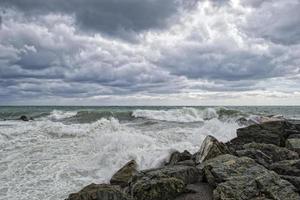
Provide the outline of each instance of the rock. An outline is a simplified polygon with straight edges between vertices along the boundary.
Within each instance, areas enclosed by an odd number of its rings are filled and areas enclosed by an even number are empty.
[[[177,151],[173,152],[170,157],[170,159],[168,163],[165,165],[174,165],[178,163],[179,162],[185,161],[187,160],[191,160],[192,158],[192,154],[191,154],[187,151],[185,149],[185,151],[181,153]]]
[[[23,115],[19,118],[19,119],[23,121],[29,121],[30,119],[30,117]]]
[[[176,197],[178,196],[185,191],[186,186],[182,180],[176,178],[165,176],[142,176],[133,182],[130,186],[130,193],[135,199],[142,200],[172,200]]]
[[[241,157],[245,156],[253,159],[258,163],[268,168],[272,161],[271,157],[270,157],[263,152],[259,150],[255,149],[246,149],[244,150],[240,150],[236,152],[239,157]]]
[[[133,176],[133,177],[129,185],[129,191],[132,196],[139,200],[158,200],[156,199],[163,200],[169,200],[173,199],[180,194],[186,191],[186,185],[191,184],[202,181],[202,173],[197,167],[187,166],[175,165],[173,166],[167,166],[162,168],[158,168],[154,169],[144,170]]]
[[[111,184],[114,185],[121,185],[119,186],[124,187],[128,186],[129,181],[132,177],[133,175],[137,173],[137,163],[133,160],[132,160],[127,163],[113,175],[110,181]]]
[[[94,183],[87,186],[77,193],[70,194],[68,198],[65,200],[132,200],[132,198],[127,195],[114,186],[109,185],[105,184],[94,184]]]
[[[230,152],[226,145],[220,142],[215,138],[212,136],[207,136],[204,140],[201,146],[199,151],[195,154],[195,157],[196,163],[201,163],[205,161],[213,158],[223,154],[229,154]]]
[[[280,175],[281,178],[286,180],[293,184],[297,190],[299,193],[300,191],[300,177],[294,176],[292,176]]]
[[[183,161],[176,163],[176,165],[192,166],[196,166],[196,164],[194,160],[187,160]]]
[[[300,138],[300,131],[299,134],[293,134],[289,135],[288,139],[299,138]]]
[[[270,169],[281,175],[299,176],[300,176],[300,159],[296,160],[286,160],[277,162],[270,165]]]
[[[186,184],[190,184],[194,183],[199,182],[201,181],[203,176],[202,171],[197,168],[193,166],[173,165],[175,166],[168,166],[161,168],[145,170],[140,172],[137,176],[152,176],[150,177],[157,176],[155,177],[166,176],[176,178],[181,180]]]
[[[209,184],[205,183],[196,183],[198,184],[193,184],[187,185],[186,190],[188,191],[175,198],[175,200],[212,200],[213,196],[213,189]]]
[[[282,179],[275,173],[258,164],[252,159],[245,157],[238,157],[231,155],[225,154],[204,162],[204,166],[205,176],[209,184],[217,188],[213,192],[214,199],[219,200],[232,199],[230,200],[247,199],[263,199],[267,198],[274,199],[286,199],[287,196],[291,200],[299,200],[300,197],[293,185],[287,181]]]
[[[289,138],[291,139],[287,139],[286,142],[286,147],[291,150],[296,151],[299,155],[300,153],[300,138]]]
[[[245,149],[252,149],[259,150],[269,157],[271,160],[271,162],[277,162],[283,160],[289,160],[298,159],[299,157],[299,155],[297,153],[286,148],[277,146],[272,144],[254,143],[250,143],[243,145],[244,150]],[[268,159],[267,161],[269,161]]]
[[[293,126],[293,125],[286,121],[269,121],[271,122],[267,122],[260,124],[256,124],[248,126],[248,127],[237,129],[237,137],[232,140],[227,144],[230,146],[234,146],[235,149],[240,150],[241,150],[243,145],[249,143],[253,142],[260,143],[273,144],[279,146],[285,146],[285,140],[288,136],[288,133],[284,130],[289,129]]]

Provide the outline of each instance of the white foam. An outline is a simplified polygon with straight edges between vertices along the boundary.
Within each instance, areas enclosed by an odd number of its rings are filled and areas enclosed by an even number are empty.
[[[186,107],[184,108],[177,109],[163,110],[135,110],[132,115],[138,118],[138,117],[156,120],[166,121],[179,122],[203,122],[205,118],[206,119],[210,119],[218,117],[216,110],[213,108],[209,108],[202,110],[201,110],[194,108],[190,108]]]
[[[176,149],[180,151],[187,150],[193,153],[197,151],[206,135],[211,134],[223,141],[227,141],[235,136],[236,124],[230,123],[222,122],[215,118],[192,126],[174,126],[174,124],[162,128],[160,123],[152,125],[142,129],[132,124],[120,124],[118,120],[112,118],[110,119],[102,119],[96,122],[89,124],[76,124],[66,125],[60,122],[44,121],[22,122],[16,122],[11,126],[2,126],[0,129],[0,154],[1,158],[0,165],[0,198],[14,200],[25,200],[29,199],[36,200],[42,199],[47,200],[51,200],[64,199],[70,193],[78,191],[84,186],[93,182],[97,183],[108,182],[111,175],[123,165],[131,159],[135,159],[139,165],[140,169],[144,169],[158,166],[167,159],[170,153]]]
[[[57,121],[68,118],[75,116],[78,113],[75,111],[65,111],[57,110],[53,110],[48,117],[48,118],[52,120]]]

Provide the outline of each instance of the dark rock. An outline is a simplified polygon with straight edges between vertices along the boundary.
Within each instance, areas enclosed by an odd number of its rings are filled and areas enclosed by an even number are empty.
[[[243,150],[239,150],[236,152],[239,157],[241,157],[245,156],[253,159],[258,163],[268,168],[271,163],[272,163],[272,159],[267,155],[263,152],[259,150],[255,149],[247,149]]]
[[[299,155],[295,152],[283,147],[280,147],[272,144],[254,143],[250,143],[243,145],[243,148],[247,150],[252,149],[259,150],[261,151],[271,159],[271,162],[277,162],[283,160],[291,160],[298,159],[299,157]],[[270,160],[266,160],[267,162]]]
[[[193,166],[175,165],[173,166],[168,166],[161,168],[145,170],[137,174],[137,176],[149,176],[153,177],[154,176],[159,177],[164,176],[173,177],[181,180],[186,184],[190,184],[195,183],[201,181],[203,176],[202,171],[197,168]]]
[[[288,139],[299,138],[300,138],[300,131],[299,134],[293,134],[289,135]]]
[[[172,153],[170,157],[170,159],[168,163],[165,165],[175,165],[176,163],[188,160],[191,160],[192,158],[192,154],[191,154],[187,151],[185,149],[185,151],[181,153],[177,151]]]
[[[252,159],[245,157],[238,157],[227,154],[226,155],[222,155],[207,161],[204,164],[204,169],[206,178],[209,183],[216,188],[214,191],[214,199],[222,200],[229,199],[233,200],[244,199],[254,199],[252,198],[261,199],[267,198],[274,199],[286,199],[287,196],[291,200],[299,200],[300,196],[295,191],[295,187],[287,181],[282,179],[275,173],[258,164]]]
[[[286,142],[286,146],[287,148],[296,152],[299,154],[300,154],[300,138],[289,138],[291,139],[287,139]]]
[[[186,186],[182,180],[176,178],[165,176],[142,176],[142,177],[134,181],[130,186],[130,193],[135,199],[142,200],[171,200],[178,196],[185,191]]]
[[[198,168],[189,166],[173,165],[175,166],[168,166],[161,168],[146,170],[140,172],[134,176],[131,181],[128,189],[131,195],[137,199],[142,200],[169,200],[173,199],[187,190],[185,188],[187,184],[191,184],[202,181],[202,173]]]
[[[128,186],[129,181],[132,177],[133,175],[137,173],[137,163],[133,160],[131,160],[131,161],[127,163],[113,175],[110,181],[111,184],[114,185],[121,185],[119,186],[124,187]]]
[[[196,163],[201,163],[205,161],[216,157],[220,155],[226,154],[230,154],[230,152],[226,145],[221,142],[220,142],[215,138],[212,136],[207,136],[204,140],[199,151],[195,154],[195,157]]]
[[[294,176],[280,175],[281,178],[286,180],[293,184],[299,193],[300,191],[300,177]]]
[[[94,184],[94,183],[87,186],[77,193],[70,194],[68,198],[65,200],[132,200],[132,198],[118,189],[117,187],[105,184]]]
[[[194,160],[187,160],[183,161],[176,163],[176,165],[192,166],[196,166],[196,164]]]
[[[300,159],[296,160],[286,160],[277,162],[270,165],[270,169],[281,175],[299,176],[300,176]]]
[[[30,119],[28,116],[22,115],[19,119],[23,121],[29,121]]]
[[[198,184],[193,184],[187,185],[186,190],[187,191],[176,198],[174,199],[176,200],[212,200],[213,196],[213,189],[209,184],[205,183],[196,183]]]
[[[288,132],[284,131],[287,129],[290,129],[293,125],[286,121],[269,121],[271,122],[266,122],[261,124],[257,124],[251,125],[247,127],[238,129],[237,132],[237,137],[232,140],[227,145],[234,146],[236,150],[241,150],[243,145],[249,143],[253,142],[260,143],[272,144],[280,146],[285,146],[285,141],[288,136]]]

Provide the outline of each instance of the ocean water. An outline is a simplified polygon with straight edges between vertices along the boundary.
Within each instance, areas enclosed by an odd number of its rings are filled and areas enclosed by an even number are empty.
[[[280,115],[289,119],[300,119],[300,107],[0,107],[0,200],[57,200],[66,198],[68,194],[79,190],[88,184],[108,182],[111,175],[131,159],[136,159],[140,169],[144,169],[159,166],[167,160],[173,150],[196,152],[199,148],[206,135],[212,135],[224,142],[236,137],[236,129],[242,126],[236,120],[242,117],[258,122],[261,116]],[[24,122],[17,119],[22,115],[32,116],[34,121]]]

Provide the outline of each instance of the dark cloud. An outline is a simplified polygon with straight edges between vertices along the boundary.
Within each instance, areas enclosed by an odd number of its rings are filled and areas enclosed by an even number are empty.
[[[108,99],[116,98],[121,101],[135,102],[138,98],[147,103],[147,99],[200,99],[228,98],[232,99],[247,96],[287,96],[299,91],[300,56],[299,19],[298,14],[299,4],[298,0],[264,1],[255,0],[247,1],[232,1],[220,0],[210,1],[146,0],[134,0],[88,1],[72,0],[71,2],[54,0],[44,2],[29,0],[2,0],[0,5],[5,8],[2,18],[2,28],[0,32],[0,103],[4,104],[11,101],[49,102],[54,99],[62,99],[62,102],[76,102],[81,99],[94,102],[98,99]],[[92,32],[102,34],[89,34]]]
[[[57,13],[75,15],[77,24],[84,30],[91,30],[108,34],[124,36],[124,32],[129,31],[139,32],[155,28],[161,28],[165,26],[168,18],[177,12],[179,4],[176,0],[96,0],[72,0],[68,1],[54,0],[41,1],[35,0],[1,0],[0,5],[11,8],[15,8],[30,16],[43,15],[49,13]]]

